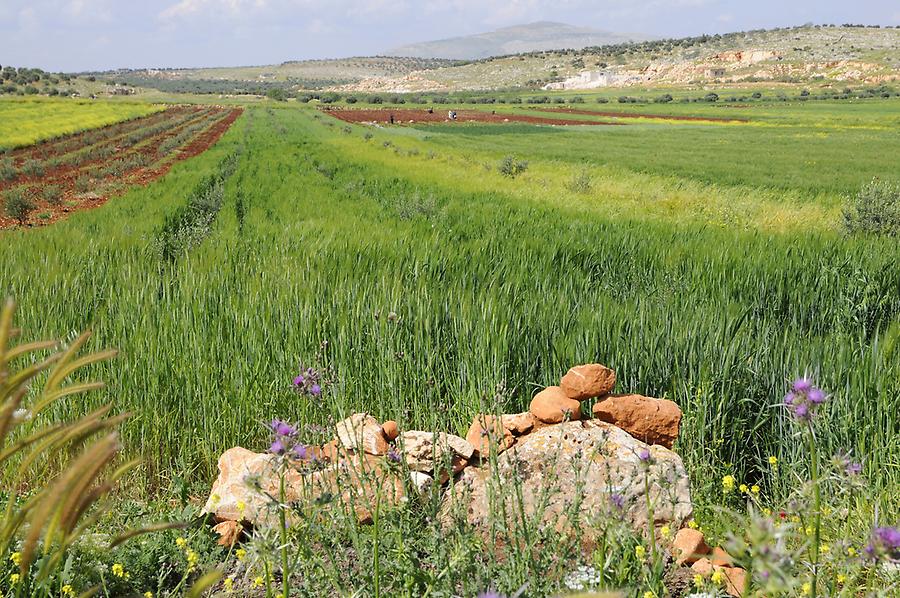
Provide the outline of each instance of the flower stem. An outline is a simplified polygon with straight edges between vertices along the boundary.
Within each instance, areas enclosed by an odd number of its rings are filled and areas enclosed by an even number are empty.
[[[809,440],[811,462],[810,467],[810,475],[813,486],[813,509],[814,535],[812,549],[812,572],[811,597],[816,598],[817,594],[817,587],[820,550],[821,528],[821,490],[819,480],[819,467],[817,447],[814,433],[811,422],[807,425],[808,442]]]
[[[284,464],[282,468],[280,478],[279,497],[280,503],[279,507],[280,525],[281,556],[282,564],[282,598],[289,598],[290,576],[288,554],[287,532],[286,509],[285,505],[286,500]]]

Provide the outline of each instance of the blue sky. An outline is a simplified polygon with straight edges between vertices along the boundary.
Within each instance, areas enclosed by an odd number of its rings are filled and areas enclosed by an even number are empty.
[[[0,64],[70,71],[131,67],[223,66],[279,63],[286,60],[376,54],[405,43],[463,35],[539,20],[549,20],[602,29],[669,37],[812,23],[900,24],[900,3],[896,0],[633,0],[115,0],[0,0]]]

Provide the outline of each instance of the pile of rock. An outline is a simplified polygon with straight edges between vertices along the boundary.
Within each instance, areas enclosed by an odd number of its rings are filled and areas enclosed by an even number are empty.
[[[682,530],[675,538],[672,554],[681,554],[679,564],[705,568],[702,535],[698,544],[693,530],[683,526],[692,518],[689,480],[680,457],[671,450],[680,430],[681,410],[671,401],[632,394],[611,394],[616,382],[615,372],[599,363],[572,367],[556,386],[547,387],[535,395],[527,412],[512,414],[479,414],[474,417],[465,438],[439,431],[402,430],[394,420],[381,424],[368,413],[356,413],[335,425],[335,438],[321,447],[308,447],[303,456],[292,461],[270,454],[258,454],[236,446],[219,458],[219,474],[204,510],[216,518],[223,542],[232,542],[246,525],[271,525],[279,504],[309,502],[326,493],[340,498],[340,506],[351,509],[361,523],[370,522],[375,511],[403,503],[412,495],[447,483],[453,491],[442,492],[443,512],[449,514],[459,507],[471,524],[483,527],[496,512],[538,514],[546,524],[565,530],[570,516],[577,512],[582,537],[591,539],[590,518],[610,513],[610,506],[640,532],[664,526]],[[729,579],[739,577],[732,567],[709,560],[709,568],[726,567]],[[518,502],[505,509],[496,509],[497,500]],[[512,484],[522,484],[516,493],[497,491]],[[652,506],[653,521],[648,521],[647,492]],[[590,410],[582,407],[589,400],[596,400]],[[593,412],[594,419],[583,419],[585,412]]]

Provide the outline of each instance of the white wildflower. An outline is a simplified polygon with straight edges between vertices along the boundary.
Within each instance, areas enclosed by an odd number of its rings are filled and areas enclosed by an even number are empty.
[[[594,567],[582,565],[566,576],[563,583],[569,590],[578,591],[590,590],[600,585],[602,581],[601,575]]]

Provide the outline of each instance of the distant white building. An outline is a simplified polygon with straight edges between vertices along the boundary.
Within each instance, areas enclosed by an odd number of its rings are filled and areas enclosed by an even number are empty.
[[[619,78],[616,75],[607,71],[596,71],[586,70],[581,72],[577,76],[566,78],[565,81],[549,83],[542,88],[546,90],[587,89],[591,89],[609,86]]]

